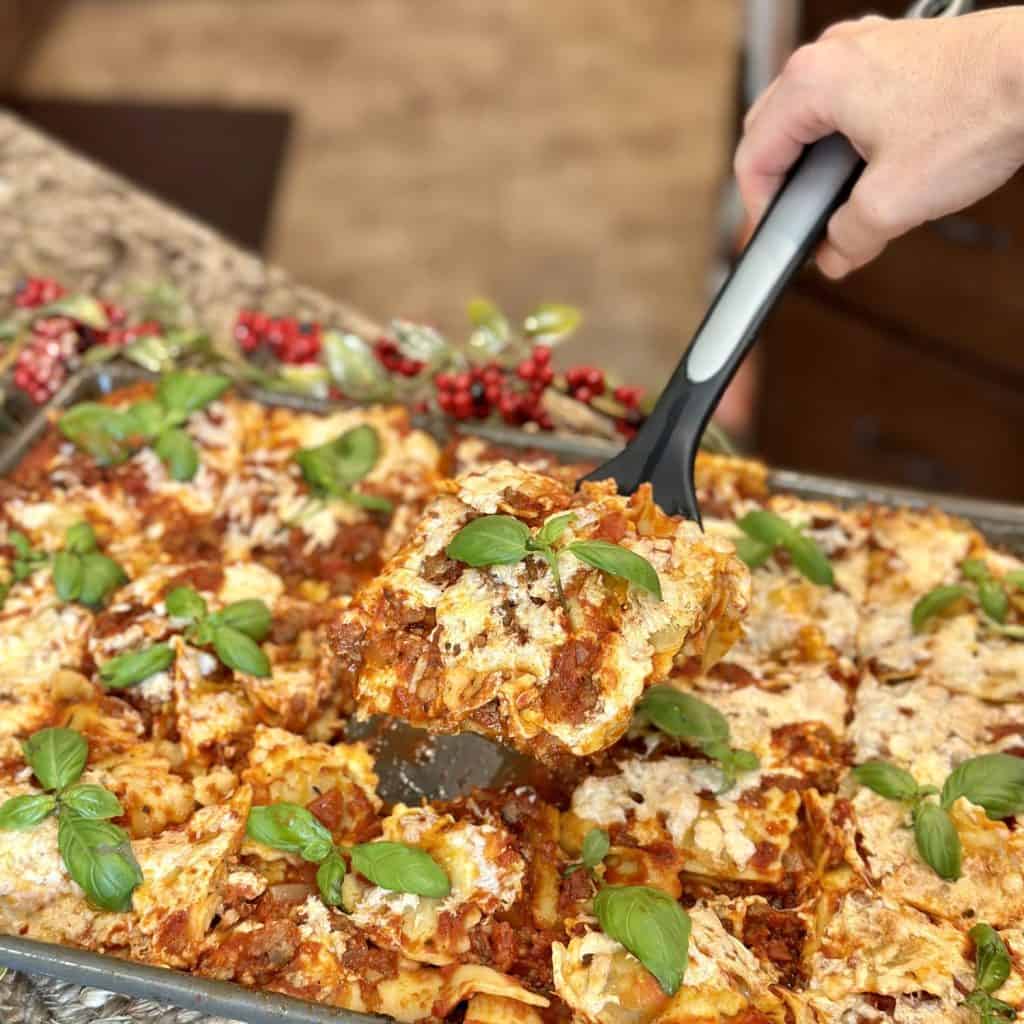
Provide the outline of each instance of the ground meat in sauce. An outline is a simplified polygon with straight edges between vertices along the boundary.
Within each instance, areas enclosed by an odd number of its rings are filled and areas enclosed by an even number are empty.
[[[596,706],[600,697],[600,689],[592,676],[600,652],[595,646],[580,639],[570,638],[559,650],[553,659],[549,680],[543,691],[541,702],[544,714],[549,719],[577,724],[581,724]]]

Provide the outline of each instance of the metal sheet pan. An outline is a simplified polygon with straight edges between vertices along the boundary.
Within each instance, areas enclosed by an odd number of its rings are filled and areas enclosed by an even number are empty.
[[[367,1024],[384,1018],[311,1003],[74,948],[0,935],[0,966],[136,997],[142,997],[251,1024]],[[771,489],[845,504],[863,502],[919,508],[938,507],[974,522],[992,541],[1024,553],[1024,507],[780,470],[769,475]],[[444,799],[470,787],[510,780],[522,759],[475,735],[434,738],[435,756],[428,763],[392,761],[378,764],[382,788],[389,797],[416,800],[420,795]],[[617,447],[604,441],[531,434],[505,428],[482,425],[466,432],[514,449],[542,449],[571,461],[601,461],[613,454]],[[58,407],[93,398],[147,377],[131,368],[102,367],[71,378],[50,404]],[[41,410],[23,424],[0,450],[0,476],[10,473],[46,430],[48,418]],[[308,411],[329,411],[338,405],[297,396],[255,392],[249,394],[262,402]],[[437,420],[421,419],[416,423],[444,440],[446,427]]]

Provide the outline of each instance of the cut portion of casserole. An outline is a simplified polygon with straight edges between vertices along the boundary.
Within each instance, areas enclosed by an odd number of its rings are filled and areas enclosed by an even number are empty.
[[[426,510],[411,538],[345,611],[331,643],[353,682],[357,708],[364,714],[387,714],[436,731],[472,730],[500,738],[542,758],[563,750],[583,756],[606,748],[624,733],[645,687],[667,675],[677,655],[712,664],[735,639],[748,602],[749,576],[729,542],[704,536],[695,524],[666,516],[654,505],[648,487],[631,497],[619,496],[610,482],[587,483],[575,494],[565,483],[504,462],[450,481]],[[519,560],[472,566],[449,554],[455,534],[477,519],[498,515],[533,544],[543,541],[545,523],[562,527],[549,557],[531,547]],[[598,568],[574,552],[592,542],[644,563],[656,573],[660,597],[619,574]]]

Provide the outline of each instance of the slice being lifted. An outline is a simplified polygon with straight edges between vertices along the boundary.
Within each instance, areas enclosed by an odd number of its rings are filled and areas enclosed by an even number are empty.
[[[618,496],[612,483],[586,484],[576,493],[560,481],[503,462],[443,484],[441,495],[429,505],[409,541],[356,597],[331,638],[339,670],[351,683],[357,708],[363,714],[386,714],[435,731],[475,730],[504,740],[536,756],[549,758],[563,751],[582,756],[608,747],[623,734],[645,687],[667,676],[676,655],[716,661],[737,637],[749,594],[749,576],[729,542],[703,535],[695,524],[666,516],[654,504],[647,487],[631,497]]]

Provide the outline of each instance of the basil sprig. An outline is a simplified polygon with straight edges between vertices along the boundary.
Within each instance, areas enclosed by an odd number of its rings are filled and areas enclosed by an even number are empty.
[[[649,687],[638,705],[637,711],[668,736],[693,743],[708,757],[718,762],[723,776],[723,785],[720,792],[725,792],[733,786],[739,774],[757,770],[760,761],[753,752],[732,748],[730,741],[730,729],[728,721],[717,709],[692,695],[666,685]]]
[[[39,568],[49,561],[49,555],[45,552],[33,549],[26,536],[18,530],[12,530],[8,533],[7,544],[14,549],[15,554],[10,565],[10,578],[0,583],[0,608],[1,610],[15,582],[21,582],[28,578]]]
[[[563,872],[563,877],[568,877],[576,871],[584,868],[593,876],[596,869],[603,861],[610,849],[610,839],[607,832],[599,828],[592,828],[585,836],[581,848],[581,859],[568,865]]]
[[[58,849],[69,875],[80,886],[91,903],[104,910],[125,911],[130,910],[133,890],[144,880],[132,850],[128,833],[108,820],[122,815],[124,811],[116,796],[100,785],[78,783],[88,758],[88,743],[80,733],[68,728],[48,728],[35,733],[22,745],[25,759],[45,792],[12,797],[0,805],[0,830],[23,830],[33,827],[55,813],[58,820]]]
[[[602,930],[632,953],[656,979],[664,992],[671,997],[677,992],[682,983],[688,963],[688,946],[691,929],[690,918],[677,901],[662,891],[649,886],[602,886],[594,900],[594,910]]]
[[[341,500],[372,511],[390,512],[393,507],[392,502],[380,496],[363,493],[354,489],[355,485],[370,473],[378,460],[380,452],[380,441],[378,433],[371,425],[361,425],[344,432],[334,439],[322,445],[298,450],[294,455],[306,482],[314,496],[327,500]]]
[[[531,554],[544,558],[552,573],[560,598],[564,600],[558,564],[558,554],[564,550],[582,561],[608,574],[625,579],[632,585],[662,601],[661,585],[656,571],[649,561],[624,547],[601,540],[574,541],[559,550],[555,547],[574,517],[573,513],[567,512],[551,517],[534,535],[519,519],[506,515],[485,515],[471,521],[459,530],[445,548],[448,557],[473,567],[483,567],[518,563]]]
[[[100,680],[107,689],[121,689],[137,684],[170,667],[174,660],[174,651],[169,644],[163,643],[139,650],[126,652],[107,661],[99,668]]]
[[[994,753],[967,759],[951,772],[940,791],[933,786],[920,786],[910,773],[885,761],[874,760],[855,767],[852,772],[853,779],[885,798],[909,804],[917,849],[923,858],[944,880],[953,881],[961,876],[962,844],[949,811],[961,795],[984,809],[990,819],[999,820],[1024,812],[1024,759],[1003,753]],[[928,798],[939,794],[939,803],[932,803]]]
[[[204,599],[195,589],[186,586],[173,588],[164,599],[167,612],[172,618],[184,620],[188,624],[183,636],[198,646],[211,645],[220,661],[227,667],[249,675],[265,678],[271,675],[270,661],[259,645],[269,632],[271,624],[271,612],[263,601],[256,599],[241,600],[228,605],[218,612],[210,613]]]
[[[1017,639],[1024,639],[1024,630],[1016,626],[1006,626],[1006,620],[1010,606],[1010,594],[1012,590],[1024,589],[1024,570],[1014,570],[1007,573],[1000,579],[993,577],[985,560],[974,558],[963,560],[960,567],[962,575],[974,586],[966,584],[944,584],[936,587],[924,594],[915,602],[911,614],[913,632],[920,632],[927,623],[944,612],[957,602],[963,599],[980,608],[985,614],[987,623],[992,630]]]
[[[68,440],[89,454],[101,465],[113,465],[122,462],[140,448],[150,444],[174,480],[187,481],[193,478],[199,466],[198,451],[184,428],[190,416],[220,397],[230,384],[229,378],[220,375],[186,371],[176,371],[164,375],[157,384],[156,398],[144,400],[122,409],[91,402],[80,403],[70,408],[58,421],[59,430]]]
[[[87,522],[81,522],[70,527],[66,532],[64,548],[54,556],[52,571],[54,586],[58,596],[64,602],[76,602],[92,609],[97,609],[105,605],[113,592],[128,581],[128,576],[118,563],[98,550],[98,543],[92,527]]]
[[[793,564],[803,576],[816,584],[830,587],[834,585],[834,574],[828,559],[815,542],[798,528],[776,514],[764,509],[756,509],[747,513],[737,521],[737,525],[745,536],[738,540],[736,546],[738,556],[752,569],[762,565],[780,548],[787,551]]]
[[[352,868],[383,889],[441,899],[450,893],[450,882],[444,870],[423,850],[403,843],[380,841],[359,844],[350,848],[338,848],[326,827],[307,809],[293,803],[279,802],[274,804],[253,807],[248,815],[247,834],[251,839],[278,850],[299,855],[305,860],[319,865],[316,877],[322,901],[329,906],[340,906],[346,866],[343,854],[349,855]]]
[[[975,952],[975,988],[965,999],[964,1004],[976,1010],[982,1024],[995,1024],[999,1022],[1016,1020],[1017,1012],[1013,1006],[995,997],[993,993],[1003,985],[1008,978],[1011,970],[1010,956],[999,934],[989,924],[977,923],[968,933],[974,944]]]

